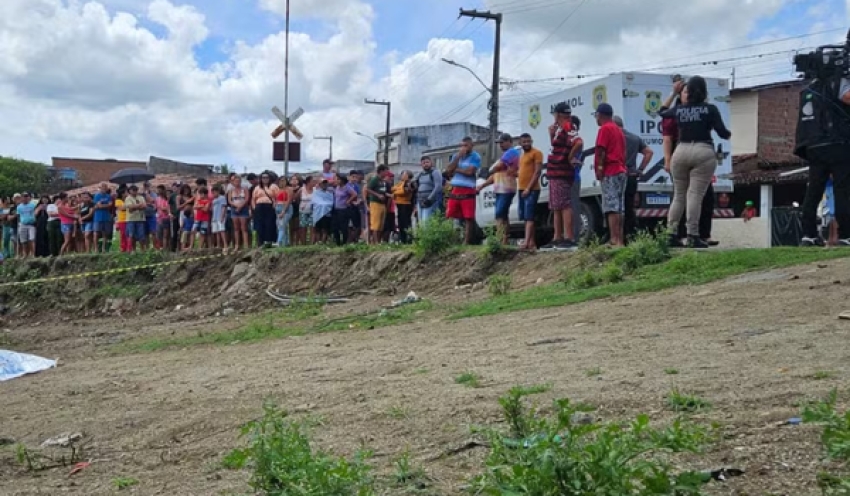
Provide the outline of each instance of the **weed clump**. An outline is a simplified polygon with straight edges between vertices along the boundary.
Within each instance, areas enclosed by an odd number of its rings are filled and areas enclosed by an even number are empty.
[[[365,463],[366,453],[360,453],[352,460],[313,450],[304,424],[288,417],[287,413],[270,404],[265,404],[264,415],[261,419],[248,423],[243,429],[241,434],[249,438],[249,445],[245,448],[233,450],[225,457],[223,464],[226,468],[235,469],[250,468],[252,472],[249,484],[257,493],[273,495],[304,494],[371,496],[375,493],[371,467]]]
[[[443,218],[440,216],[432,216],[426,222],[418,224],[413,233],[413,249],[415,254],[421,258],[432,257],[442,255],[454,249],[459,243],[460,239],[452,220]]]
[[[493,297],[505,296],[511,291],[513,278],[509,275],[493,275],[488,280],[488,288],[490,296]]]
[[[540,416],[533,407],[526,408],[523,399],[530,392],[516,387],[500,399],[509,433],[493,430],[485,430],[491,449],[486,461],[486,471],[472,481],[472,488],[479,494],[525,494],[582,496],[596,494],[638,495],[663,494],[697,495],[704,480],[703,474],[691,472],[675,473],[666,455],[671,452],[697,452],[712,439],[711,429],[680,420],[665,428],[650,428],[648,415],[641,415],[629,423],[590,423],[577,420],[582,414],[568,399],[554,401],[554,414],[548,417]]]

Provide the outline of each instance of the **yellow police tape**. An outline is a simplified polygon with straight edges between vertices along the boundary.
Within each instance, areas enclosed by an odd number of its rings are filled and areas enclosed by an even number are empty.
[[[128,272],[139,270],[166,266],[192,262],[222,257],[224,254],[212,255],[183,259],[144,265],[112,269],[101,271],[85,272],[78,274],[45,278],[34,279],[27,281],[0,283],[0,288],[7,287],[20,286],[67,280],[80,279],[91,277]]]

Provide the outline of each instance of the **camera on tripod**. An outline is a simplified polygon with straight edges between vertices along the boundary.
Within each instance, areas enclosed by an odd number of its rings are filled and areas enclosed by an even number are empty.
[[[811,52],[804,54],[797,54],[794,58],[793,62],[796,71],[802,73],[805,79],[829,79],[836,76],[845,76],[850,75],[850,32],[848,32],[847,41],[842,45],[828,45],[822,46]]]

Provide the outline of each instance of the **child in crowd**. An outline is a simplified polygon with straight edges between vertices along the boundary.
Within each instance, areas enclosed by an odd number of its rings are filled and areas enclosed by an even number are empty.
[[[198,190],[194,205],[194,217],[195,219],[193,231],[198,234],[199,242],[198,244],[199,248],[204,249],[208,247],[211,216],[211,201],[209,197],[209,189],[205,186],[201,186]]]
[[[227,199],[224,194],[224,188],[216,185],[213,190],[211,232],[216,241],[217,247],[221,248],[225,254],[228,252],[227,235],[225,227],[227,214],[226,206],[227,204]]]

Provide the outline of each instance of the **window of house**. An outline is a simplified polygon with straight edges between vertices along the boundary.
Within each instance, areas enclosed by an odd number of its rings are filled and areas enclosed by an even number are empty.
[[[428,146],[428,140],[427,136],[408,136],[407,139],[408,145],[419,146]]]

